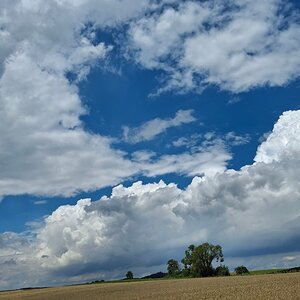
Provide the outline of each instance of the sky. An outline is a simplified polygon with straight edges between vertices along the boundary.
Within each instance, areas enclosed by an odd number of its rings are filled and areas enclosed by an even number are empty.
[[[136,277],[166,270],[167,259],[174,258],[180,260],[188,245],[208,242],[222,245],[226,264],[231,269],[242,264],[252,269],[300,266],[300,187],[299,183],[300,171],[300,6],[298,1],[278,0],[209,0],[205,1],[151,0],[3,0],[0,6],[0,289],[69,284],[105,279],[121,278],[131,269]]]

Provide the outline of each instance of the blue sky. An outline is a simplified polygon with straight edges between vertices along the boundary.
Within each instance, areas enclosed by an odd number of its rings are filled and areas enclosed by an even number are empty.
[[[299,237],[298,231],[300,211],[299,202],[300,188],[297,179],[299,174],[300,130],[299,74],[300,70],[300,29],[298,3],[291,1],[249,1],[231,0],[225,5],[223,1],[117,1],[105,2],[57,0],[47,3],[16,0],[0,4],[0,112],[0,208],[0,289],[47,284],[54,285],[120,277],[130,268],[138,276],[165,269],[165,261],[171,257],[180,259],[186,246],[207,241],[223,245],[226,263],[233,269],[238,263],[253,268],[296,266],[300,264]],[[26,279],[16,274],[36,269],[36,276]]]

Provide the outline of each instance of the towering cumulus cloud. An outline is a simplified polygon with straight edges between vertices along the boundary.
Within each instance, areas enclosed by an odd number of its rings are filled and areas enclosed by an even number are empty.
[[[122,186],[114,188],[111,196],[92,203],[88,200],[82,200],[74,207],[61,207],[48,218],[39,237],[44,241],[41,253],[50,258],[45,260],[44,264],[58,267],[62,267],[72,262],[87,260],[98,261],[101,266],[119,257],[118,266],[126,265],[130,261],[138,265],[156,262],[164,263],[167,253],[173,249],[179,249],[187,243],[211,240],[221,243],[227,250],[229,254],[236,255],[233,250],[238,248],[241,254],[254,254],[264,249],[281,253],[296,250],[298,245],[289,243],[298,239],[300,185],[298,179],[300,174],[299,163],[299,144],[293,141],[299,137],[300,111],[285,112],[276,125],[272,133],[259,149],[257,158],[264,149],[270,150],[270,157],[267,153],[264,160],[245,167],[238,171],[229,170],[211,177],[195,177],[190,185],[183,191],[174,184],[166,184],[162,182],[143,185],[140,181],[127,188]],[[54,243],[50,237],[57,239],[56,232],[63,232],[62,238]],[[276,151],[277,143],[281,144],[284,138],[284,143],[281,147],[281,153]],[[292,134],[289,129],[291,124],[297,121]],[[277,155],[277,159],[272,161],[272,149]],[[95,251],[94,258],[91,249]]]

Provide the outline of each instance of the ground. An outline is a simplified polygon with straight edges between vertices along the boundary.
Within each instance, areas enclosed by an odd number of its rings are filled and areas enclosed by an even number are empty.
[[[195,299],[264,299],[300,299],[300,273],[292,273],[288,274],[276,274],[245,276],[237,276],[213,278],[180,279],[174,280],[158,280],[138,282],[108,283],[52,288],[7,292],[0,292],[0,299],[11,300],[9,299],[44,300],[86,300],[105,300],[124,299],[128,300],[139,299],[160,299],[164,300],[171,299],[184,299],[188,300]]]

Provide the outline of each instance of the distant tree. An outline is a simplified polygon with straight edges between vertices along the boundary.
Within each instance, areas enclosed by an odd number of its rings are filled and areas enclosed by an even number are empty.
[[[215,271],[215,274],[218,276],[230,276],[229,268],[228,267],[224,265],[221,265],[217,267]]]
[[[133,275],[132,271],[128,271],[126,274],[126,278],[129,279],[133,279]]]
[[[247,274],[251,273],[249,271],[245,266],[242,265],[235,268],[235,270],[236,274],[239,275]]]
[[[167,268],[169,277],[170,276],[175,276],[179,274],[180,272],[180,267],[178,261],[174,260],[175,259],[170,259],[167,263]]]
[[[194,277],[203,277],[212,276],[215,274],[215,270],[212,265],[213,260],[217,261],[224,262],[223,256],[222,249],[220,245],[213,245],[208,243],[204,243],[196,247],[191,244],[185,252],[185,257],[182,261],[186,269],[189,270],[189,274]]]

